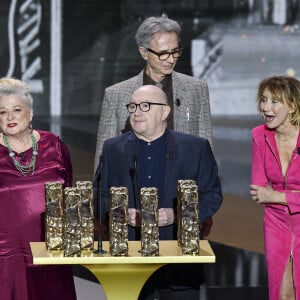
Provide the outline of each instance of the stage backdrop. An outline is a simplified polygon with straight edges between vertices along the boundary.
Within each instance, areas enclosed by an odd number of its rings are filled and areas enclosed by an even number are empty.
[[[2,0],[0,6],[0,60],[0,76],[14,76],[28,82],[34,95],[34,105],[35,115],[46,116],[99,116],[104,89],[108,86],[135,75],[143,68],[143,62],[138,53],[134,38],[135,32],[145,17],[165,13],[171,18],[178,20],[182,26],[182,44],[184,51],[176,66],[177,71],[208,80],[211,96],[212,114],[256,114],[255,95],[257,84],[263,77],[274,74],[290,74],[298,77],[299,69],[299,0],[245,0],[241,1],[233,0],[112,0],[108,1],[88,0]]]
[[[49,17],[50,11],[50,1],[46,0],[41,1],[11,0],[2,0],[0,7],[0,58],[1,62],[0,73],[0,77],[11,76],[22,79],[28,83],[34,95],[34,108],[36,113],[41,114],[49,114],[50,94],[50,84],[49,80],[50,76],[50,21]]]

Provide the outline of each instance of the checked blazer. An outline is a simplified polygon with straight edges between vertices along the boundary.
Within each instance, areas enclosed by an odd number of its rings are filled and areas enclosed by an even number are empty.
[[[205,81],[183,74],[173,71],[172,74],[172,80],[174,116],[174,130],[177,131],[190,134],[208,139],[212,147],[212,133],[210,107],[209,98],[208,87]],[[98,128],[94,168],[97,168],[104,141],[109,138],[121,134],[125,129],[129,114],[125,106],[129,102],[134,91],[139,87],[143,85],[143,70],[138,75],[126,80],[108,87],[105,91],[100,114],[100,118]]]

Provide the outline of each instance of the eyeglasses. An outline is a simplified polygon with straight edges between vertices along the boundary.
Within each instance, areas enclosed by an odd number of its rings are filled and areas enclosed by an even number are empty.
[[[146,112],[149,111],[152,105],[157,105],[166,106],[166,104],[162,103],[146,102],[142,102],[138,104],[134,103],[130,103],[126,105],[126,107],[129,113],[133,113],[136,112],[138,106],[142,112]]]
[[[166,60],[172,55],[173,58],[179,58],[181,56],[183,49],[184,48],[180,48],[172,51],[167,51],[157,52],[149,48],[146,48],[148,51],[158,56],[159,60],[163,61]]]

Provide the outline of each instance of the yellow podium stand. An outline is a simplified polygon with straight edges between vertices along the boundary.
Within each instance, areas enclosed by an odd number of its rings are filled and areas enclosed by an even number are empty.
[[[143,286],[152,273],[162,266],[169,263],[215,263],[215,255],[208,241],[206,240],[200,240],[200,255],[195,256],[183,255],[181,252],[181,248],[177,246],[177,241],[159,241],[159,256],[143,257],[138,251],[141,247],[140,241],[128,241],[129,251],[128,256],[117,257],[109,255],[109,242],[103,242],[103,249],[108,252],[100,255],[91,251],[82,251],[81,257],[63,257],[63,251],[47,250],[44,242],[31,242],[30,245],[33,257],[33,263],[41,265],[50,264],[48,265],[64,264],[81,265],[90,270],[95,276],[101,284],[108,300],[133,300],[138,299],[138,296]]]

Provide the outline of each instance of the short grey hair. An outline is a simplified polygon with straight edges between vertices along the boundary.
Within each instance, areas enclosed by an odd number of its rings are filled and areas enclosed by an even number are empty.
[[[32,110],[33,106],[33,99],[31,94],[30,94],[28,85],[24,82],[20,80],[13,78],[4,77],[0,79],[0,98],[6,95],[16,94],[20,95],[25,104],[28,108]]]
[[[159,33],[173,33],[173,32],[177,35],[179,43],[180,39],[181,27],[177,21],[170,19],[169,18],[165,16],[160,16],[162,17],[147,17],[139,27],[136,33],[135,37],[138,47],[141,47],[148,48],[152,38],[154,34]]]

